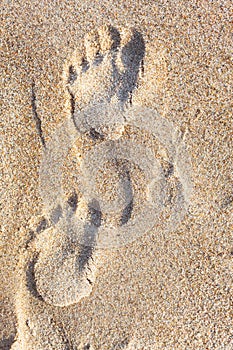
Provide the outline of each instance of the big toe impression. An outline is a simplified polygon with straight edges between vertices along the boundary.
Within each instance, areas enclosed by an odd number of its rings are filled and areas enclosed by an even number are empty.
[[[93,61],[100,51],[99,35],[97,31],[94,30],[85,35],[84,42],[86,50],[86,57],[88,61]]]
[[[99,28],[99,39],[101,50],[101,51],[103,54],[107,52],[108,51],[113,50],[118,48],[120,44],[120,33],[115,28],[111,26],[106,25]]]

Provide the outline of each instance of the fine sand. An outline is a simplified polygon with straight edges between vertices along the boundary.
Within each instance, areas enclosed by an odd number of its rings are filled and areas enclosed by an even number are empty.
[[[1,6],[3,22],[2,36],[3,52],[2,58],[1,151],[1,273],[0,293],[1,297],[0,349],[24,350],[63,349],[97,350],[130,349],[211,349],[233,350],[232,285],[233,280],[232,195],[232,120],[232,5],[230,1],[203,1],[198,2],[172,1],[119,1],[15,2],[5,1]]]

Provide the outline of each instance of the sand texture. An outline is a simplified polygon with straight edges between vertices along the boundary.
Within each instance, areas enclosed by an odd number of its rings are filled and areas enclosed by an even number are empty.
[[[0,316],[0,349],[25,350],[232,350],[233,346],[233,189],[233,138],[232,95],[233,63],[232,17],[233,5],[231,1],[170,1],[104,1],[4,1],[1,5],[1,76],[2,86],[0,131],[1,135],[0,218],[1,229],[0,248]]]

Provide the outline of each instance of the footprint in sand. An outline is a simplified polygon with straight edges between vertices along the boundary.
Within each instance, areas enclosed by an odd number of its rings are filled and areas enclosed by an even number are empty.
[[[140,82],[144,71],[143,62],[145,51],[145,43],[140,33],[135,30],[125,30],[121,32],[108,25],[86,35],[84,42],[84,52],[77,50],[66,63],[63,76],[70,103],[70,116],[59,128],[46,146],[46,151],[42,160],[40,176],[41,186],[41,195],[44,200],[47,224],[36,229],[36,234],[30,245],[30,267],[26,273],[30,282],[30,292],[36,298],[49,304],[62,307],[71,305],[90,295],[99,269],[107,257],[109,248],[119,247],[133,241],[154,227],[160,230],[173,230],[183,217],[188,207],[191,190],[190,171],[190,164],[182,138],[173,125],[153,110],[135,105],[134,98],[146,93],[146,82],[141,89]],[[18,313],[25,314],[20,305]],[[74,173],[75,182],[69,177]]]
[[[67,62],[64,71],[64,82],[70,98],[70,106],[71,118],[58,128],[47,148],[41,167],[41,193],[47,212],[56,212],[62,209],[58,223],[38,237],[37,248],[40,252],[35,267],[36,286],[39,293],[46,302],[58,306],[65,306],[75,303],[91,293],[98,269],[105,259],[106,249],[127,244],[159,224],[159,229],[168,230],[174,229],[185,213],[189,202],[191,185],[189,173],[190,164],[180,136],[173,125],[153,110],[143,107],[134,105],[134,92],[140,93],[139,76],[142,75],[145,46],[142,36],[136,30],[129,30],[119,33],[116,29],[107,26],[87,35],[84,41],[85,51],[83,56],[77,50]],[[64,161],[72,152],[74,157],[78,158],[77,164],[78,184],[74,195],[76,202],[73,209],[67,204],[73,202],[64,195],[63,188],[67,186],[62,179],[65,172],[65,182],[68,182],[69,173],[62,169]]]
[[[70,129],[67,133],[62,130],[58,145],[52,144],[47,154],[55,149],[64,151],[69,143],[66,139],[66,135],[70,140],[73,131],[77,139],[77,132],[81,137],[85,137],[87,143],[97,145],[107,140],[111,141],[119,138],[124,130],[124,108],[131,103],[132,93],[136,85],[141,67],[145,49],[142,36],[135,30],[126,31],[121,35],[116,29],[106,26],[97,31],[90,33],[85,37],[85,55],[81,56],[76,51],[67,63],[64,72],[64,79],[71,101],[71,113],[74,131]],[[36,288],[38,292],[46,302],[58,306],[66,306],[77,302],[91,293],[99,265],[103,263],[106,252],[96,248],[96,239],[99,230],[104,220],[112,220],[103,215],[99,202],[93,197],[78,199],[78,203],[74,204],[69,198],[66,205],[59,195],[55,200],[49,194],[53,209],[48,211],[59,212],[58,208],[62,208],[61,219],[55,226],[43,232],[36,241],[36,250],[40,252],[35,267]],[[121,194],[121,201],[115,200],[116,208],[128,201],[128,212],[133,198],[131,185],[129,164],[125,161],[112,164],[110,159],[109,170],[115,172],[116,186]],[[76,231],[63,226],[65,220],[71,225],[73,218],[80,217],[82,242],[76,237]],[[93,112],[80,118],[80,111],[89,109]],[[122,211],[121,222],[127,221],[127,209]],[[55,177],[46,172],[45,177],[50,179]],[[55,173],[57,168],[49,162]],[[108,111],[114,109],[115,113],[110,115]],[[96,114],[96,106],[101,113]],[[64,158],[59,151],[59,158]],[[84,178],[85,183],[85,170],[83,170]],[[43,186],[43,191],[48,186]],[[59,181],[54,185],[58,186]],[[118,111],[123,111],[119,115]],[[120,184],[116,184],[118,179]]]

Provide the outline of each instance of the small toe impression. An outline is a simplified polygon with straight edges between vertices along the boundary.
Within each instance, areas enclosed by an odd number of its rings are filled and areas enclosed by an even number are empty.
[[[77,75],[77,71],[73,65],[70,65],[68,69],[68,72],[67,83],[71,85],[74,83],[77,78],[78,74]]]
[[[99,35],[97,31],[91,31],[86,35],[84,40],[86,51],[86,57],[88,61],[93,61],[99,53],[100,51]]]
[[[65,85],[72,86],[76,80],[82,69],[83,60],[82,55],[80,50],[75,50],[71,56],[69,58],[66,63],[64,67],[63,74],[63,78]]]
[[[120,34],[117,30],[111,26],[106,25],[99,28],[99,43],[100,41],[101,52],[104,53],[112,49],[117,49],[118,46],[119,48],[120,42]]]

